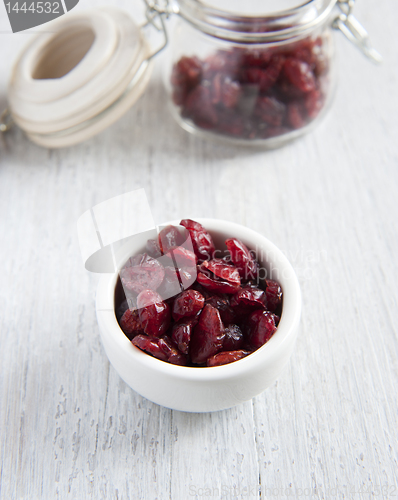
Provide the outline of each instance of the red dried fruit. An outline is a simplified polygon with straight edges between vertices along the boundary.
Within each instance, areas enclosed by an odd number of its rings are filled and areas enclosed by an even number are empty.
[[[136,335],[145,333],[140,321],[138,311],[134,310],[127,309],[122,316],[119,321],[120,326],[124,333],[131,341]]]
[[[165,254],[171,249],[182,244],[184,240],[183,237],[175,226],[169,225],[164,228],[159,232],[158,239],[159,246],[162,253]]]
[[[287,122],[293,129],[297,129],[302,128],[306,124],[306,120],[304,116],[304,108],[300,102],[292,102],[288,104],[287,113]]]
[[[202,69],[200,60],[196,57],[182,57],[173,67],[171,78],[171,82],[173,86],[173,99],[176,105],[180,105],[184,102],[189,91],[199,83],[201,79]]]
[[[186,290],[176,297],[173,304],[172,312],[172,316],[175,321],[177,321],[183,318],[194,316],[203,308],[205,300],[203,296],[198,292],[194,290]]]
[[[140,320],[145,333],[150,336],[155,337],[161,337],[169,328],[171,316],[169,305],[163,301],[161,296],[157,293],[151,290],[144,290],[137,296],[137,306]]]
[[[177,295],[181,292],[181,284],[177,272],[175,268],[167,265],[164,269],[165,275],[162,283],[157,290],[157,292],[163,300],[166,300]]]
[[[204,273],[203,269],[206,268],[215,275],[215,276],[238,286],[240,285],[240,277],[238,269],[233,265],[229,263],[222,259],[218,259],[216,258],[202,263],[201,268]]]
[[[165,336],[158,340],[158,345],[159,347],[166,357],[166,361],[173,364],[184,366],[187,364],[187,356],[178,350],[177,346],[174,343],[169,337]]]
[[[230,294],[234,294],[239,289],[240,285],[234,282],[230,282],[221,279],[216,276],[205,268],[198,265],[197,281],[204,287],[208,290],[219,294],[223,293]]]
[[[290,57],[286,60],[284,64],[283,69],[284,74],[290,82],[296,87],[303,92],[310,92],[316,89],[316,80],[314,74],[311,69],[311,66],[307,63],[298,59]]]
[[[146,245],[146,253],[152,257],[155,258],[161,257],[162,255],[158,241],[157,241],[153,239],[148,239]]]
[[[276,325],[278,321],[278,317],[274,314],[268,311],[262,310],[255,310],[249,317],[246,324],[246,332],[248,344],[255,349],[259,348],[269,340],[277,329]]]
[[[145,335],[138,335],[132,339],[132,344],[151,355],[161,360],[166,361],[167,357],[165,353],[160,348],[158,344],[158,339],[152,339]]]
[[[231,306],[240,316],[248,314],[256,309],[266,309],[267,302],[266,297],[265,291],[253,286],[245,286],[240,289],[235,295],[233,295],[230,302]]]
[[[215,246],[211,236],[202,225],[192,220],[188,219],[184,219],[179,223],[188,230],[191,237],[194,251],[199,263],[212,258],[214,254],[215,250]]]
[[[156,290],[162,282],[164,277],[164,269],[158,260],[154,259],[145,253],[130,258],[120,272],[121,280],[124,288],[137,294],[147,289]]]
[[[206,299],[206,303],[207,303],[218,309],[222,321],[224,325],[228,325],[235,322],[236,317],[234,312],[230,305],[229,301],[227,297],[221,297],[217,295],[214,295]]]
[[[209,304],[206,304],[203,309],[197,325],[193,330],[190,343],[190,356],[193,363],[197,364],[201,364],[205,363],[207,359],[217,353],[222,349],[225,332],[218,310]]]
[[[256,113],[263,121],[270,125],[275,126],[279,126],[283,123],[285,116],[287,106],[274,97],[266,97],[259,97],[257,102],[257,106]]]
[[[138,275],[136,285],[151,282],[152,265],[156,273],[160,267],[164,275],[163,281],[157,290],[145,289],[131,299],[137,304],[137,310],[129,310],[127,299],[115,305],[115,312],[121,328],[134,345],[157,358],[170,363],[195,366],[200,365],[216,366],[237,360],[267,342],[276,329],[279,319],[274,313],[281,314],[282,306],[282,289],[276,281],[266,280],[266,291],[258,287],[258,265],[253,253],[238,239],[230,238],[225,242],[230,253],[222,258],[212,258],[215,253],[215,247],[210,235],[202,225],[187,219],[180,222],[187,229],[191,237],[179,246],[173,246],[181,241],[170,225],[161,233],[160,240],[163,251],[169,250],[157,260],[143,254],[130,258],[124,272],[130,266],[128,278]],[[162,251],[155,240],[151,240],[146,244],[149,251]],[[191,241],[195,253],[186,248]],[[197,255],[202,262],[196,267]]]
[[[239,349],[243,346],[244,340],[244,336],[242,331],[240,327],[235,324],[231,324],[225,328],[225,335],[223,343],[223,351],[234,351]]]
[[[190,91],[185,101],[185,106],[184,110],[185,116],[189,117],[196,123],[200,123],[203,128],[212,128],[218,123],[218,114],[211,101],[211,93],[209,88],[203,85],[199,85]]]
[[[185,118],[192,120],[196,126],[229,136],[251,139],[266,139],[279,136],[303,127],[317,116],[325,101],[325,87],[328,83],[326,77],[328,72],[329,55],[321,37],[314,39],[309,37],[301,41],[279,47],[260,49],[244,49],[239,47],[228,50],[220,50],[205,59],[202,64],[197,58],[181,58],[181,64],[175,66],[172,76],[173,99],[181,106],[181,115]],[[286,108],[293,100],[295,105]]]
[[[221,352],[207,359],[207,366],[210,367],[224,365],[241,359],[251,353],[250,351],[238,350],[234,351],[229,351]]]
[[[277,312],[280,307],[282,303],[282,290],[280,286],[276,281],[272,280],[266,280],[266,292],[265,290],[267,305],[267,309],[272,312]]]
[[[243,242],[235,238],[231,238],[224,241],[230,253],[231,260],[238,270],[241,277],[244,281],[253,280],[257,279],[258,270],[258,266],[257,262],[253,257],[249,250]]]
[[[190,341],[193,329],[198,323],[198,316],[194,316],[196,317],[185,320],[182,320],[174,324],[172,328],[172,332],[171,336],[173,340],[177,345],[180,351],[188,355]]]

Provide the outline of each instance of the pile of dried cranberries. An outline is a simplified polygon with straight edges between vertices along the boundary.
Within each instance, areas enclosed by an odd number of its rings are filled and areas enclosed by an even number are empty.
[[[145,253],[130,258],[120,272],[120,278],[125,294],[124,300],[116,306],[116,313],[121,329],[135,346],[157,358],[177,365],[196,366],[214,366],[226,364],[241,359],[266,343],[276,331],[282,308],[282,290],[277,282],[269,280],[259,281],[259,265],[252,252],[238,239],[230,238],[225,241],[228,250],[222,258],[215,256],[223,253],[216,250],[211,236],[200,223],[187,219],[179,222],[186,230],[186,237],[174,226],[168,226],[161,230],[157,240],[148,240]]]
[[[184,56],[174,65],[171,78],[173,102],[180,108],[180,115],[185,119],[191,120],[197,127],[230,136],[249,139],[265,139],[282,135],[305,126],[315,118],[324,105],[328,70],[328,58],[323,37],[305,39],[285,47],[261,49],[247,49],[236,47],[230,50],[220,50],[202,60],[195,56],[191,57]]]

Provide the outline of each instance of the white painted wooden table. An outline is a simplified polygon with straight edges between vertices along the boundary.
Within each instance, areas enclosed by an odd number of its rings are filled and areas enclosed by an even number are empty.
[[[398,4],[360,0],[355,11],[384,57],[384,65],[375,68],[337,33],[340,80],[335,102],[326,119],[313,133],[279,150],[264,152],[227,148],[185,134],[169,117],[160,80],[161,57],[148,90],[135,107],[113,127],[87,143],[65,150],[45,150],[31,144],[16,128],[0,144],[0,204],[1,218],[0,303],[1,499],[103,499],[302,498],[393,499],[398,497],[398,341],[397,210],[398,188],[398,55],[396,35]],[[302,330],[288,370],[272,387],[252,401],[226,411],[210,414],[184,414],[157,406],[130,390],[109,364],[100,343],[94,308],[97,277],[86,272],[81,262],[76,231],[76,219],[94,204],[139,187],[145,188],[157,223],[187,216],[217,217],[242,223],[267,236],[285,251],[299,274],[303,296]],[[6,82],[13,59],[32,34],[10,34],[4,7],[0,4],[0,109],[5,103]],[[140,7],[140,1],[131,2],[114,2],[130,11]],[[82,0],[77,9],[97,3],[92,0]]]

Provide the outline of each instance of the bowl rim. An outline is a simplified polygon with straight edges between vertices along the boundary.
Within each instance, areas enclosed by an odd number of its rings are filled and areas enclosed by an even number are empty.
[[[232,222],[218,219],[202,218],[193,218],[200,223],[211,233],[221,232],[242,240],[250,248],[255,245],[273,255],[274,259],[267,262],[280,272],[283,278],[278,280],[282,287],[284,295],[282,314],[276,331],[269,341],[261,347],[249,355],[232,363],[213,367],[190,367],[175,365],[158,359],[142,351],[131,343],[125,335],[119,325],[116,317],[114,305],[114,294],[119,273],[102,275],[97,286],[96,306],[97,317],[100,324],[101,338],[109,340],[134,363],[156,372],[161,375],[177,379],[183,379],[187,381],[208,382],[241,377],[249,371],[261,371],[267,363],[271,363],[277,358],[280,351],[294,341],[301,314],[301,291],[295,271],[283,252],[264,236],[257,232],[242,225]],[[178,225],[180,221],[173,220],[160,225],[160,227],[171,224]]]

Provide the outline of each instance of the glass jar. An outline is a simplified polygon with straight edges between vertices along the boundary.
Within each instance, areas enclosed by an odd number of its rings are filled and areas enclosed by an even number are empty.
[[[338,20],[346,22],[351,12],[353,2],[338,2],[341,7],[340,16],[336,16],[336,0],[311,0],[299,5],[293,0],[279,0],[272,2],[279,9],[273,12],[269,2],[256,0],[248,2],[215,0],[210,7],[202,0],[178,0],[179,20],[173,30],[171,41],[170,61],[166,73],[166,87],[169,94],[172,114],[185,130],[206,137],[217,137],[234,143],[268,147],[277,147],[311,130],[326,112],[333,96],[336,79],[336,74],[332,28],[337,27]],[[266,14],[257,8],[268,9]],[[281,7],[287,6],[288,10],[280,11]],[[231,7],[241,11],[232,12]]]
[[[172,4],[167,0],[145,0],[147,22],[140,26],[123,11],[110,6],[68,15],[53,22],[51,31],[40,33],[22,52],[14,65],[8,88],[9,109],[0,116],[0,133],[9,130],[13,122],[20,126],[32,141],[46,147],[64,147],[79,143],[99,133],[121,117],[136,101],[145,89],[149,80],[154,56],[168,44],[170,34],[169,62],[165,75],[172,113],[185,130],[207,137],[216,137],[240,144],[276,147],[312,129],[326,111],[333,95],[336,77],[332,28],[338,28],[368,56],[375,61],[381,60],[379,54],[370,47],[367,33],[352,15],[354,0],[308,0],[303,4],[303,0],[177,0]],[[151,47],[144,28],[152,25],[164,34],[160,47]],[[171,16],[170,23],[164,21]]]

